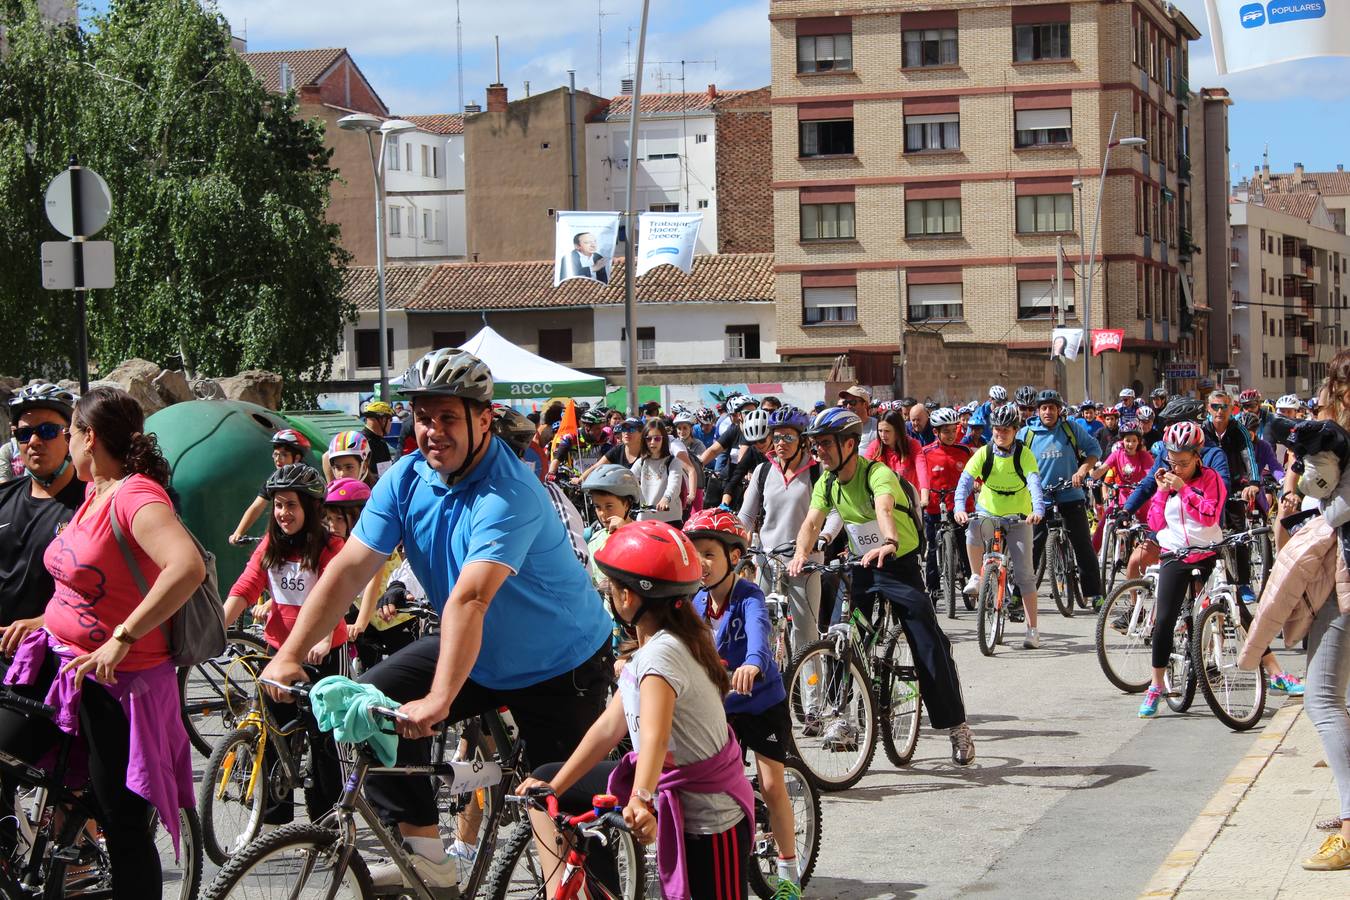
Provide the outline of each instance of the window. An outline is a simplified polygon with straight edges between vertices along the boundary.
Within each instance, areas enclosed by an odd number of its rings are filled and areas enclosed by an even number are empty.
[[[565,363],[571,361],[573,351],[572,330],[567,327],[557,329],[539,329],[538,334],[539,355],[546,359],[556,362]]]
[[[1056,296],[1055,281],[1045,280],[1023,280],[1018,282],[1018,319],[1048,318],[1058,315],[1055,304]],[[1066,280],[1064,287],[1064,301],[1066,314],[1072,312],[1074,299],[1072,282]]]
[[[649,204],[649,212],[655,212],[672,213],[680,211],[680,206],[678,202],[672,203],[661,202]]]
[[[1016,200],[1016,229],[1018,233],[1044,233],[1069,232],[1074,229],[1072,194],[1018,196]]]
[[[442,150],[438,147],[433,147],[431,155],[432,169],[431,175],[434,177],[439,177],[441,169],[441,156]]]
[[[802,204],[800,219],[802,241],[823,240],[843,240],[855,238],[855,203],[850,203]]]
[[[388,137],[386,166],[388,170],[397,171],[400,169],[400,139],[398,135],[391,135]]]
[[[798,36],[797,41],[798,54],[797,61],[797,72],[801,73],[852,70],[851,34],[843,34]]]
[[[1070,55],[1070,31],[1068,23],[1052,23],[1048,24],[1016,25],[1013,28],[1014,62],[1059,59],[1068,59]]]
[[[760,356],[760,329],[758,325],[727,325],[726,330],[726,360],[758,360]]]
[[[905,136],[905,152],[915,152],[927,150],[955,150],[960,148],[960,135],[959,114],[941,114],[939,115],[907,115],[904,120]]]
[[[932,199],[906,201],[906,235],[910,237],[919,236],[960,234],[961,230],[961,199]]]
[[[857,321],[856,285],[846,287],[803,287],[804,320],[805,324],[836,323],[851,323]]]
[[[903,67],[953,66],[958,64],[957,30],[953,28],[904,30],[902,34],[903,46]]]
[[[405,148],[406,171],[410,173],[413,171],[413,147],[411,144],[407,144]]]
[[[942,284],[912,284],[908,286],[909,321],[913,322],[935,320],[959,320],[963,318],[962,287],[961,283],[946,283]]]
[[[638,343],[638,357],[640,362],[654,362],[656,358],[656,343],[654,327],[639,327],[637,331]],[[621,342],[626,341],[626,329],[621,329]]]
[[[695,135],[695,143],[707,143],[709,135],[702,133]]]
[[[391,236],[400,236],[402,233],[401,220],[402,208],[397,205],[389,205],[389,217],[388,234]]]
[[[424,240],[432,242],[438,241],[437,216],[436,212],[432,210],[424,210],[422,216],[422,235]]]
[[[705,209],[709,208],[709,201],[706,199],[699,199],[697,202],[697,209]]]
[[[808,121],[800,122],[800,155],[804,157],[835,155],[848,155],[854,152],[853,119],[838,120]]]
[[[406,236],[415,239],[417,236],[417,224],[416,207],[407,209],[406,224]]]
[[[466,331],[433,331],[432,336],[432,350],[447,348],[457,348],[463,345],[466,341]]]
[[[1020,148],[1070,143],[1072,139],[1071,118],[1071,110],[1067,108],[1060,109],[1038,109],[1016,110],[1015,115],[1015,146]]]
[[[421,172],[424,177],[432,176],[431,151],[432,148],[424,144],[420,146],[421,164]]]
[[[378,329],[356,329],[354,333],[356,354],[356,365],[357,369],[376,368],[380,367],[380,352],[378,340]],[[393,329],[386,329],[387,345],[387,352],[392,358],[394,345]]]

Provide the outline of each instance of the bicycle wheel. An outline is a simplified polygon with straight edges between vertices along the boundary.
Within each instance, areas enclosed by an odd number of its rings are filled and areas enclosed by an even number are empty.
[[[1143,692],[1152,680],[1151,650],[1154,600],[1151,581],[1141,578],[1123,582],[1109,595],[1098,614],[1096,625],[1096,654],[1103,673],[1114,686],[1127,693]]]
[[[821,800],[810,779],[799,767],[799,763],[790,757],[784,768],[785,783],[793,814],[795,852],[799,870],[799,885],[805,889],[813,873],[819,852],[822,823]],[[755,827],[751,850],[752,864],[748,869],[749,884],[752,891],[763,900],[772,900],[778,885],[777,864],[778,850],[769,825],[767,809],[757,783],[755,787]]]
[[[161,861],[161,869],[163,884],[163,897],[167,900],[195,900],[200,887],[203,871],[203,836],[201,822],[193,809],[179,809],[179,847],[176,857],[172,838],[168,831],[156,819],[155,842]]]
[[[476,876],[480,883],[495,855],[498,830],[509,823],[503,820],[503,815],[514,808],[504,806],[505,787],[500,783],[488,788],[455,794],[443,779],[435,779],[435,788],[442,832],[454,836],[474,848],[473,863],[461,863],[457,870],[460,890],[467,893],[472,879]],[[447,754],[469,761],[493,761],[505,765],[513,745],[498,715],[490,714],[459,724],[460,739],[452,742]]]
[[[234,728],[236,711],[247,708],[252,698],[252,684],[239,677],[243,672],[229,667],[243,656],[265,656],[271,653],[264,642],[248,633],[234,632],[228,636],[225,653],[221,657],[178,670],[178,682],[183,711],[183,722],[191,743],[202,756],[209,757],[216,743]],[[226,672],[233,676],[226,687]]]
[[[1244,670],[1238,667],[1237,660],[1248,636],[1240,621],[1233,621],[1224,603],[1216,602],[1201,613],[1192,637],[1192,665],[1197,670],[1199,685],[1206,701],[1217,718],[1235,732],[1248,730],[1259,722],[1266,702],[1267,684],[1262,669]]]
[[[546,896],[547,872],[535,849],[533,825],[528,819],[516,824],[497,848],[490,871],[478,896],[491,900],[507,900],[511,898],[542,898]],[[646,882],[648,878],[646,853],[627,832],[615,832],[609,846],[615,851],[619,871],[620,889],[614,900],[639,900],[648,895]],[[610,894],[608,888],[598,884],[605,890],[596,896],[603,897]],[[598,885],[593,879],[587,879],[594,886]]]
[[[1116,531],[1115,519],[1108,517],[1103,524],[1098,557],[1099,568],[1103,590],[1107,595],[1114,589],[1116,577],[1115,562],[1117,549],[1115,545]]]
[[[201,820],[205,853],[216,865],[223,866],[231,854],[249,843],[257,836],[270,792],[270,777],[260,756],[258,729],[253,725],[233,731],[217,744],[208,761],[198,786],[197,813]]]
[[[955,619],[957,615],[957,597],[961,590],[959,565],[956,554],[957,550],[954,530],[946,529],[941,532],[939,555],[939,563],[941,571],[943,596],[946,604],[948,619]]]
[[[1165,697],[1169,708],[1178,713],[1185,713],[1192,704],[1196,693],[1197,677],[1190,645],[1190,630],[1186,616],[1181,616],[1178,621],[1174,635],[1173,651],[1164,672]]]
[[[992,656],[996,647],[1002,638],[1004,609],[996,608],[996,594],[998,590],[999,568],[997,563],[991,563],[985,566],[980,586],[977,619],[977,634],[979,646],[983,655]],[[1006,604],[1006,596],[1002,599]]]
[[[1072,618],[1074,610],[1074,603],[1067,562],[1065,558],[1065,548],[1063,542],[1056,536],[1052,534],[1047,541],[1044,554],[1048,573],[1051,581],[1051,592],[1054,603],[1063,617]]]
[[[91,837],[91,830],[87,826],[70,853],[52,853],[48,846],[48,867],[43,879],[46,887],[43,897],[79,897],[102,898],[112,896],[111,867],[105,844]],[[162,896],[168,900],[195,900],[202,877],[202,851],[200,826],[194,810],[182,808],[179,812],[179,838],[177,854],[171,836],[155,815],[148,826],[161,863]]]
[[[890,762],[897,767],[903,767],[912,759],[919,737],[922,705],[920,688],[910,646],[903,632],[897,629],[890,639],[882,660],[881,695],[879,699],[880,727],[883,748]]]
[[[823,791],[843,790],[856,784],[869,768],[877,743],[877,708],[869,677],[850,647],[846,650],[847,660],[838,654],[834,640],[827,638],[806,645],[792,662],[786,681],[789,693],[789,709],[792,716],[792,752],[802,763],[804,769]]]
[[[337,832],[304,823],[293,823],[261,837],[233,856],[202,893],[202,900],[281,900],[319,900],[331,896],[336,900],[362,900],[375,896],[367,865],[356,851],[352,850],[340,881],[334,885],[335,874],[334,865],[344,849]]]
[[[1256,537],[1251,547],[1252,563],[1252,588],[1258,598],[1262,594],[1273,565],[1275,555],[1270,535],[1263,534]]]

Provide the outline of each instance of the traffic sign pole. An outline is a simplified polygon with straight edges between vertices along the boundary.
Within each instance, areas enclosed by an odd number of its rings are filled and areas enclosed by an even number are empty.
[[[77,312],[77,349],[81,394],[87,393],[89,388],[87,322],[87,291],[84,286],[84,238],[81,206],[82,196],[78,160],[73,156],[70,161],[71,185],[73,248],[73,263]]]

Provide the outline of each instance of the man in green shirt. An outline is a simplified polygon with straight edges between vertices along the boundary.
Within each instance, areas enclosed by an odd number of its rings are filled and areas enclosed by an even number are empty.
[[[933,727],[949,729],[954,764],[961,766],[971,765],[976,755],[966,716],[959,679],[948,638],[941,629],[923,583],[918,550],[919,538],[907,495],[894,472],[884,464],[859,458],[863,422],[854,412],[836,406],[820,413],[806,432],[828,474],[815,484],[810,509],[797,536],[795,555],[787,570],[792,577],[799,575],[814,547],[831,508],[841,515],[853,554],[862,557],[852,571],[852,598],[854,606],[870,616],[875,592],[890,602],[902,623],[913,654],[924,701]],[[850,740],[857,744],[848,722],[837,720],[824,729],[823,743],[847,747]]]

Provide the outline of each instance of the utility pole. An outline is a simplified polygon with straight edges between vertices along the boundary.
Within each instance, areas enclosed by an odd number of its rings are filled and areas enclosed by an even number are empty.
[[[636,320],[635,279],[634,270],[636,260],[635,247],[638,222],[638,207],[636,189],[638,132],[642,86],[643,66],[650,0],[643,0],[636,64],[630,110],[629,147],[629,161],[627,181],[627,200],[628,210],[625,249],[625,323],[627,338],[627,366],[626,381],[630,414],[636,416],[639,407],[637,370],[638,358],[638,343]]]
[[[464,111],[463,39],[463,33],[462,20],[460,14],[460,0],[456,0],[456,35],[457,57],[457,80],[458,108],[461,115]]]

